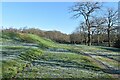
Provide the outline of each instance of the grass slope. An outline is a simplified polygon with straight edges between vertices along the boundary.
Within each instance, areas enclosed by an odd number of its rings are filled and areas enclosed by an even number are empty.
[[[106,62],[110,65],[111,65],[116,68],[117,64],[120,64],[117,60],[117,56],[108,57],[110,56],[108,55],[116,55],[120,53],[120,50],[116,48],[101,47],[91,46],[89,47],[85,45],[75,45],[59,44],[49,39],[43,38],[33,34],[20,33],[12,32],[4,32],[2,36],[1,36],[3,45],[2,46],[3,54],[11,55],[13,52],[19,54],[16,58],[1,61],[3,66],[2,68],[3,72],[3,74],[2,74],[4,78],[13,78],[17,77],[34,78],[72,78],[70,77],[79,78],[87,78],[85,77],[92,78],[110,78],[114,77],[114,76],[102,70],[107,68],[96,61],[98,60],[102,62]],[[37,44],[37,48],[36,46],[24,46],[23,43],[30,44]],[[46,51],[52,49],[54,51]],[[61,50],[61,49],[64,51],[58,51],[58,49]],[[93,56],[94,54],[95,58]],[[110,63],[109,61],[110,59]]]

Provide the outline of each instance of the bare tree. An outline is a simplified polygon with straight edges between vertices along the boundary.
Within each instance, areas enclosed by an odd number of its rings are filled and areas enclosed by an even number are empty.
[[[93,17],[95,29],[95,31],[97,35],[97,45],[99,45],[100,34],[101,34],[104,28],[104,26],[102,26],[106,23],[106,19],[103,17]]]
[[[86,46],[87,42],[87,38],[86,34],[87,28],[84,22],[81,22],[79,27],[80,29],[80,34],[83,35],[84,40],[83,38],[83,40]]]
[[[107,14],[104,15],[106,15],[107,25],[107,29],[108,41],[108,45],[110,48],[111,44],[110,34],[112,30],[115,30],[115,27],[114,26],[118,24],[117,20],[118,22],[118,11],[111,8],[108,8],[107,10]]]
[[[96,2],[81,2],[83,3],[79,2],[81,3],[76,3],[72,8],[71,6],[71,11],[76,13],[75,14],[75,15],[72,16],[76,18],[77,18],[81,16],[82,15],[85,21],[85,23],[88,29],[88,46],[92,45],[91,44],[91,32],[90,27],[91,29],[90,19],[91,15],[97,10],[100,9],[101,6],[100,3]]]

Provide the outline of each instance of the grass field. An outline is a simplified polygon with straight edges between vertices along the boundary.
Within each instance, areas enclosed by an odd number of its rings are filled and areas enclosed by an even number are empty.
[[[33,34],[18,33],[12,32],[4,32],[2,36],[1,37],[1,44],[0,48],[2,49],[2,58],[0,62],[2,62],[1,67],[2,67],[1,71],[0,75],[1,74],[3,78],[94,78],[98,79],[105,78],[109,78],[112,80],[115,78],[116,78],[120,77],[120,69],[119,71],[120,63],[119,57],[120,55],[120,49],[116,48],[109,47],[95,46],[78,45],[62,44],[57,43],[49,39],[43,38]]]

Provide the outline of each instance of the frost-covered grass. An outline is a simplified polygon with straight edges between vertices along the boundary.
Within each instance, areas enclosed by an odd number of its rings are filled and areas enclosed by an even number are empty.
[[[91,54],[96,54],[93,56],[96,56],[96,59],[104,62],[108,62],[108,64],[113,66],[116,67],[117,67],[117,61],[113,60],[103,57],[98,57],[97,53],[98,54],[105,54],[103,55],[113,54],[115,55],[120,53],[120,50],[116,48],[111,48],[99,46],[93,46],[79,45],[75,45],[59,44],[49,39],[43,38],[33,34],[19,33],[4,33],[2,38],[3,42],[5,45],[4,46],[0,46],[5,54],[9,54],[14,53],[19,54],[16,59],[3,60],[2,64],[3,66],[2,71],[3,69],[3,77],[6,78],[16,77],[25,78],[68,78],[111,78],[113,74],[109,74],[102,71],[103,68],[106,68],[102,65],[101,65],[97,62],[91,57],[86,55],[84,55],[84,53]],[[33,45],[34,46],[29,46],[29,44],[37,44],[37,46]],[[28,47],[22,44],[24,43],[28,44]],[[54,51],[49,51],[51,49]],[[111,56],[114,58],[117,58],[115,57]],[[16,52],[20,51],[19,52],[19,53]]]
[[[116,68],[114,69],[119,69],[120,65],[120,62],[107,58],[102,57],[99,56],[95,58],[99,60],[104,63],[105,63],[111,67]]]
[[[116,48],[109,47],[97,46],[91,46],[83,45],[75,46],[75,44],[73,49],[75,49],[75,50],[89,53],[94,54],[119,54],[120,53],[120,49]]]
[[[80,66],[83,68],[87,68],[96,69],[96,70],[101,68],[102,67],[98,64],[91,58],[87,56],[82,55],[73,53],[68,53],[70,52],[66,53],[62,52],[64,53],[58,53],[60,52],[56,53],[52,52],[53,53],[46,52],[48,53],[44,53],[41,57],[40,55],[40,60],[46,60],[50,61],[48,60],[52,61],[56,61],[66,63],[66,64],[69,63],[77,65],[77,67],[81,67]]]
[[[97,72],[80,69],[72,68],[66,68],[55,66],[56,67],[52,66],[45,66],[37,65],[39,66],[35,66],[31,68],[29,68],[29,71],[25,71],[23,74],[21,73],[18,74],[18,77],[22,77],[27,78],[25,77],[30,78],[110,78],[111,76],[111,75],[101,72]]]

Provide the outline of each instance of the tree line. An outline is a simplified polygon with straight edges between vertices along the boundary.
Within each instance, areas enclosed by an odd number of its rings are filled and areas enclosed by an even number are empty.
[[[6,29],[2,29],[2,33],[4,34],[4,32],[20,33],[26,33],[38,35],[38,36],[50,39],[56,42],[64,44],[83,44],[87,45],[87,33],[83,31],[80,29],[75,30],[74,32],[70,34],[66,34],[59,31],[45,31],[35,28],[28,28],[24,29],[26,28],[21,29],[10,28]],[[98,37],[98,33],[95,31],[92,35],[92,45],[104,46],[108,46],[108,42],[107,33],[105,32],[104,31],[99,34],[99,39]],[[120,47],[120,31],[119,33],[120,28],[119,28],[117,29],[115,30],[117,31],[112,31],[110,35],[111,37],[111,42],[112,46],[119,47]]]

